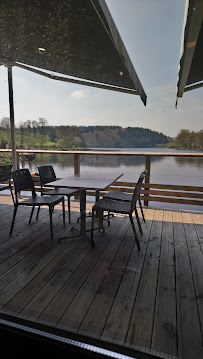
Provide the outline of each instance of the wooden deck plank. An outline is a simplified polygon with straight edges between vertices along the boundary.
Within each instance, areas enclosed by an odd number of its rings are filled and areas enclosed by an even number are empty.
[[[17,214],[13,232],[11,236],[9,235],[11,220],[12,222],[13,207],[10,211],[9,218],[7,218],[7,226],[2,229],[1,236],[0,253],[4,251],[9,248],[13,248],[15,243],[19,248],[19,242],[26,238],[29,242],[29,238],[33,236],[33,232],[35,232],[43,230],[50,231],[49,219],[49,215],[47,209],[48,208],[41,208],[40,213],[38,220],[35,219],[36,211],[32,221],[30,225],[28,225],[30,211],[27,212],[27,209],[24,207],[18,209],[19,210]],[[57,206],[53,214],[53,226],[60,221],[62,225],[62,221],[60,209]],[[66,224],[68,224],[67,210],[66,212]],[[1,258],[1,253],[0,257]]]
[[[203,296],[203,214],[145,209],[146,224],[142,222],[143,236],[139,238],[142,250],[138,252],[132,235],[128,218],[115,217],[105,233],[95,232],[96,247],[92,249],[88,241],[80,238],[62,241],[59,245],[57,238],[65,233],[62,225],[60,205],[54,212],[54,239],[50,240],[49,221],[46,208],[42,209],[39,221],[34,220],[29,226],[26,209],[21,209],[12,237],[8,235],[13,212],[12,200],[8,196],[0,197],[0,287],[1,291],[0,302],[0,312],[41,323],[50,325],[54,328],[58,328],[88,335],[133,348],[144,347],[149,351],[162,353],[166,356],[178,355],[181,359],[202,358],[203,306],[202,300]],[[72,201],[73,221],[79,214],[79,202]],[[91,209],[92,203],[87,205]]]
[[[199,316],[201,324],[202,332],[203,330],[203,253],[202,253],[200,244],[198,236],[190,213],[182,213],[182,215],[185,231],[188,249],[194,284],[196,298],[198,306]]]
[[[84,334],[90,334],[99,338],[101,335],[107,319],[114,300],[114,298],[117,292],[132,250],[135,244],[135,240],[132,231],[131,227],[129,228],[130,221],[127,222],[127,227],[122,226],[121,230],[118,233],[116,237],[121,239],[121,244],[112,262],[105,270],[105,275],[103,280],[100,286],[97,291],[94,299],[89,310],[86,315],[79,329],[79,333]],[[125,233],[127,228],[129,232]]]
[[[7,236],[7,237],[1,247],[2,252],[0,254],[0,262],[7,262],[2,265],[1,270],[4,270],[5,265],[8,269],[18,261],[18,254],[22,260],[22,256],[27,256],[27,249],[30,251],[35,249],[37,242],[41,243],[44,241],[39,237],[45,236],[45,238],[50,239],[50,233],[48,213],[47,213],[41,218],[37,221],[33,221],[30,225],[24,221],[19,227],[18,225],[16,229],[12,236]],[[61,219],[61,212],[55,211],[53,216],[54,228],[54,237],[56,236],[57,232],[63,228],[63,225]],[[22,225],[24,227],[22,230]],[[65,222],[68,223],[68,221]]]
[[[202,338],[197,305],[194,286],[187,245],[186,237],[181,213],[173,212],[174,239],[175,249],[176,277],[176,287],[177,309],[177,318],[178,340],[178,354],[180,358],[189,359],[194,358],[199,359],[203,357],[202,344]]]
[[[23,286],[17,294],[13,296],[11,300],[10,300],[2,310],[3,312],[16,313],[18,316],[24,308],[48,281],[53,277],[57,270],[59,270],[68,259],[74,253],[78,247],[78,242],[71,240],[70,239],[70,243],[64,247],[57,244],[54,245],[53,251],[55,252],[55,256],[51,257],[51,259],[44,267],[43,265],[40,271],[40,268],[34,278],[32,274],[33,270],[32,265],[31,265],[22,273],[22,277],[26,280],[27,284]],[[43,255],[41,255],[40,262],[41,264],[43,257],[42,259]],[[44,257],[47,257],[47,253],[46,252]],[[51,255],[48,252],[48,257]],[[35,261],[34,267],[36,263]]]
[[[174,250],[173,228],[172,221],[172,211],[165,211],[163,219],[162,238],[160,259],[159,274],[157,292],[156,300],[155,317],[153,331],[152,345],[152,349],[153,349],[159,352],[164,352],[174,356],[178,355],[177,354],[177,341],[176,318],[176,306],[175,283],[175,273]]]
[[[29,265],[38,258],[36,252],[39,252],[39,256],[54,245],[56,239],[50,241],[50,234],[49,229],[45,226],[43,221],[39,220],[37,223],[33,223],[33,225],[26,225],[27,228],[21,233],[15,235],[12,241],[10,237],[8,241],[13,242],[13,247],[11,243],[9,245],[0,256],[0,262],[2,262],[0,269],[0,274],[3,275],[6,271],[7,280],[7,284],[9,281],[9,272],[12,280],[14,278],[15,274],[20,275],[20,266],[23,271],[26,266],[26,261]],[[63,226],[61,222],[61,213],[54,213],[55,233],[55,237],[59,231],[63,230]],[[2,275],[0,282],[4,278]],[[0,283],[0,289],[2,286]]]
[[[136,246],[134,247],[121,282],[116,296],[102,334],[102,339],[107,340],[113,340],[120,343],[125,343],[126,335],[128,329],[132,311],[134,305],[135,299],[145,257],[149,234],[150,234],[152,222],[154,214],[154,210],[148,210],[146,217],[147,222],[142,224],[143,228],[143,235],[140,239],[141,252],[138,252]]]
[[[63,316],[59,323],[59,327],[62,328],[66,327],[67,325],[77,331],[81,332],[80,327],[85,317],[89,312],[94,304],[95,299],[98,293],[101,292],[101,288],[106,279],[109,275],[109,271],[112,263],[116,254],[123,245],[123,241],[124,235],[127,231],[129,227],[129,222],[127,218],[124,219],[120,218],[119,221],[123,220],[122,221],[122,226],[119,231],[117,231],[113,239],[106,248],[98,260],[90,274],[87,278],[69,307]],[[97,317],[99,314],[100,309],[97,309]],[[112,222],[112,227],[114,224]]]
[[[157,282],[159,263],[160,252],[161,236],[162,227],[163,211],[156,211],[153,221],[144,264],[137,294],[133,311],[129,329],[126,342],[131,346],[134,346],[138,345],[144,347],[150,348],[151,344],[152,332],[154,316],[154,311],[156,295]]]
[[[196,230],[200,245],[202,251],[203,253],[203,214],[193,213],[191,213],[191,216]]]
[[[95,247],[83,260],[80,266],[79,265],[62,287],[51,302],[39,317],[38,321],[50,325],[57,325],[60,320],[70,304],[91,272],[99,258],[105,249],[108,245],[109,241],[114,234],[115,230],[113,225],[109,227],[108,233],[101,234],[100,237],[102,236],[102,240],[98,240]],[[123,222],[116,218],[114,220],[118,230]]]

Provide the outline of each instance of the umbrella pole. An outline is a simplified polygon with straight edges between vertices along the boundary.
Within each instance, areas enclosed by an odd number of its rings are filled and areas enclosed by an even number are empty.
[[[15,127],[14,114],[14,110],[13,91],[13,84],[12,71],[12,67],[10,66],[8,66],[8,81],[9,99],[10,117],[10,124],[11,136],[12,154],[12,158],[13,170],[17,169],[17,162],[16,145],[16,140]]]

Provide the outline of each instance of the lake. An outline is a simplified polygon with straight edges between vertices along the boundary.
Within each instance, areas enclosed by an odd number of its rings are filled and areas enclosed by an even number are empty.
[[[151,171],[150,182],[152,183],[167,184],[186,185],[203,186],[203,158],[163,157],[153,156],[151,159]],[[125,174],[122,178],[125,181],[136,181],[140,173],[145,167],[145,157],[143,156],[138,157],[124,156],[107,156],[103,155],[99,156],[95,155],[81,155],[81,173],[84,172],[89,171],[97,173],[104,172],[111,174],[116,172]],[[74,168],[73,155],[46,155],[42,154],[37,156],[33,161],[25,161],[21,162],[21,167],[25,167],[29,168],[31,172],[37,172],[37,166],[45,164],[49,164],[53,166],[58,177],[64,177],[74,173]],[[99,148],[91,150],[94,150],[133,152],[195,152],[203,152],[201,151],[187,151],[163,148]],[[183,205],[164,204],[164,207],[176,208],[183,207]],[[192,208],[200,209],[198,206],[193,206]],[[156,207],[162,205],[157,203]],[[184,208],[189,208],[185,204]]]

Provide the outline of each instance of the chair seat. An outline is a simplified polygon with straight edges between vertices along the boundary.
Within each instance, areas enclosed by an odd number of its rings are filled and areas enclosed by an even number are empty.
[[[128,201],[131,202],[132,200],[132,198],[133,194],[122,192],[114,191],[110,191],[106,194],[105,194],[103,198],[108,198],[118,200],[124,201]]]
[[[18,202],[18,205],[37,206],[44,205],[55,205],[59,203],[63,200],[63,196],[34,196],[27,199],[22,201],[23,202]]]
[[[70,197],[77,193],[79,191],[76,189],[61,188],[58,188],[51,190],[43,194],[50,195],[61,195]]]
[[[131,209],[131,202],[125,202],[109,199],[107,199],[103,198],[96,202],[97,203],[93,206],[93,210],[97,211],[98,210],[113,212],[121,213],[125,214],[129,214],[129,213]]]

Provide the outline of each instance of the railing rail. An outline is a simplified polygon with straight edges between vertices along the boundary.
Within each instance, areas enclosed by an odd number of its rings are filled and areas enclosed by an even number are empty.
[[[147,206],[150,201],[157,202],[163,202],[196,205],[203,206],[203,186],[188,186],[165,184],[160,184],[150,183],[151,161],[151,156],[166,157],[180,157],[191,158],[189,157],[203,158],[203,152],[154,152],[137,152],[105,151],[69,151],[47,150],[24,150],[18,149],[17,151],[18,165],[19,163],[19,158],[20,154],[28,153],[43,154],[48,154],[73,155],[74,159],[74,175],[80,175],[80,159],[83,155],[116,156],[145,156],[145,168],[149,170],[143,185],[142,196],[145,205]],[[117,181],[114,185],[109,188],[110,189],[132,193],[135,182],[129,182]],[[34,177],[34,179],[37,191],[40,189],[40,184],[38,176]],[[11,153],[12,149],[0,149],[0,153]],[[95,193],[90,191],[87,195],[95,195]],[[101,192],[102,196],[105,192]]]

